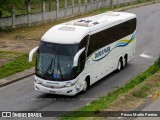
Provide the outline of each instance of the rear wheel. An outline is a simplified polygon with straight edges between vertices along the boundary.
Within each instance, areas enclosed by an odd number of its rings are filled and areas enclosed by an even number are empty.
[[[117,70],[115,71],[120,72],[122,68],[122,59],[119,59],[117,69]]]

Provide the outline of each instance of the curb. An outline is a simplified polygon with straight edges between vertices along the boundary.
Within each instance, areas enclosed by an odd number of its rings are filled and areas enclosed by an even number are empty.
[[[33,68],[25,70],[25,71],[18,73],[15,74],[5,78],[1,79],[0,80],[0,87],[3,87],[4,86],[18,81],[31,76],[35,74],[35,69],[33,66]],[[160,0],[155,0],[157,1],[154,1],[143,3],[138,4],[129,6],[128,8],[127,6],[125,7],[116,9],[113,11],[124,11],[130,9],[139,7],[148,5],[158,3],[160,2]]]

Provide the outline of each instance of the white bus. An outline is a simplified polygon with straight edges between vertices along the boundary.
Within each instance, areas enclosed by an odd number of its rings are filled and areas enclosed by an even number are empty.
[[[89,17],[79,19],[60,24],[53,27],[46,32],[41,39],[39,46],[35,48],[30,52],[29,57],[29,61],[32,61],[32,55],[36,52],[35,80],[35,90],[53,94],[69,95],[70,96],[74,95],[80,92],[85,92],[88,88],[91,85],[110,73],[116,70],[119,71],[126,66],[129,61],[131,61],[135,54],[136,38],[136,15],[130,13],[122,12],[114,12],[110,11],[101,14]]]

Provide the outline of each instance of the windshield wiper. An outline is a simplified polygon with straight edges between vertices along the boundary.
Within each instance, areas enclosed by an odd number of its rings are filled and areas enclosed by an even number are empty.
[[[51,62],[52,63],[48,66],[47,70],[49,74],[52,74],[53,70],[54,70],[53,67],[53,56]],[[54,65],[55,63],[54,61]],[[54,60],[55,61],[55,58]]]
[[[63,79],[63,76],[60,64],[59,63],[59,58],[57,57],[58,60],[57,71],[59,67],[60,74],[62,79]]]
[[[50,64],[51,68],[50,67],[49,71],[51,75],[53,71],[53,75],[54,73],[55,61],[55,60],[57,56],[55,52],[55,57],[53,57],[52,56],[51,65]],[[54,65],[53,62],[53,60],[54,61]],[[57,48],[56,51],[57,53]],[[54,60],[52,59],[54,58]]]

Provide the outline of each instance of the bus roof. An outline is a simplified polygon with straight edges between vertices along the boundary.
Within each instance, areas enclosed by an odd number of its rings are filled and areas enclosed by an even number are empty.
[[[64,23],[60,24],[55,26],[50,29],[43,35],[42,40],[43,41],[55,43],[62,44],[74,44],[78,43],[88,34],[93,34],[102,30],[113,26],[131,19],[136,18],[136,15],[130,13],[124,12],[115,12],[109,11],[107,12],[93,16],[87,17],[86,18],[82,18],[74,20]]]

